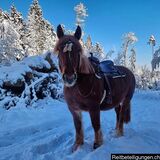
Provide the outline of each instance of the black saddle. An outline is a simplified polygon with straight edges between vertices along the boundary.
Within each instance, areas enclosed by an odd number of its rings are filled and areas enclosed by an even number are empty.
[[[113,78],[116,78],[125,77],[125,74],[118,70],[118,68],[114,65],[113,61],[109,60],[107,60],[100,62],[99,59],[93,56],[93,53],[89,53],[92,55],[89,57],[89,59],[94,68],[96,72],[96,74],[100,75],[104,75],[109,76]]]
[[[100,62],[99,67],[100,67],[100,71],[104,74],[113,78],[116,78],[125,77],[125,74],[120,71],[114,64],[113,61],[109,60],[105,60],[105,61]]]

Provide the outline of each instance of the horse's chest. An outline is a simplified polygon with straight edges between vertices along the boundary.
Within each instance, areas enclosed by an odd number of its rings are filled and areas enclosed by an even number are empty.
[[[86,111],[91,109],[90,108],[90,107],[97,106],[99,103],[101,98],[101,94],[94,89],[89,93],[88,91],[88,93],[84,93],[81,91],[77,89],[72,89],[74,90],[64,90],[65,98],[68,104],[69,105],[75,108],[75,109],[86,110]]]

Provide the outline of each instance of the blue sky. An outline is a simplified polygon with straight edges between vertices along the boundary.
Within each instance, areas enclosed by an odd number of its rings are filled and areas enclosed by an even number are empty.
[[[104,47],[106,52],[110,49],[115,48],[117,52],[120,50],[121,40],[122,35],[127,32],[135,32],[136,36],[137,36],[139,41],[135,45],[137,53],[137,64],[146,64],[150,65],[151,57],[152,57],[151,52],[151,47],[147,45],[148,38],[152,34],[154,35],[157,41],[157,48],[160,41],[160,10],[159,8],[160,4],[160,0],[80,0],[82,1],[76,0],[38,0],[43,10],[44,17],[52,23],[55,27],[62,22],[69,29],[75,29],[75,13],[73,9],[75,5],[81,2],[85,4],[88,9],[88,15],[84,29],[86,34],[90,34],[92,38],[93,42],[99,41]],[[9,10],[11,5],[14,4],[20,12],[22,12],[23,16],[26,17],[29,7],[33,0],[0,0],[0,7],[4,10]]]

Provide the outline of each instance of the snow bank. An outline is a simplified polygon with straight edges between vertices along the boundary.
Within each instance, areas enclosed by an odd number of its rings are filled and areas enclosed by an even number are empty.
[[[24,75],[28,72],[32,72],[31,68],[28,65],[24,64],[20,64],[14,63],[16,64],[12,64],[11,66],[6,66],[2,67],[1,65],[0,70],[0,85],[2,86],[4,82],[8,82],[9,81],[13,84],[14,84],[19,80],[24,80]]]
[[[0,103],[1,107],[4,107],[8,109],[13,106],[16,106],[18,101],[19,102],[24,100],[27,105],[34,102],[35,101],[40,98],[43,98],[47,96],[50,96],[54,98],[58,98],[61,93],[62,95],[62,87],[61,78],[58,72],[58,65],[56,56],[52,53],[46,53],[46,54],[39,56],[34,56],[25,58],[23,61],[18,62],[14,63],[9,66],[1,66],[0,69]]]

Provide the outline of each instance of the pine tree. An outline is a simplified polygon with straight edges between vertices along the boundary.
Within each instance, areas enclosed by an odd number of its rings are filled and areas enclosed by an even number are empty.
[[[38,2],[38,0],[34,0],[33,3],[30,8],[28,16],[27,29],[27,33],[26,37],[28,46],[28,53],[29,55],[33,55],[42,54],[42,53],[47,51],[48,50],[53,50],[54,44],[55,46],[56,35],[54,31],[53,32],[53,28],[50,23],[43,18],[42,10]]]
[[[148,89],[148,88],[151,84],[151,73],[149,69],[148,69],[146,65],[144,66],[142,66],[141,71],[142,71],[141,78],[141,85],[142,89]]]
[[[159,67],[160,69],[160,46],[155,52],[153,55],[152,62],[151,60],[152,67],[152,71],[158,70]]]
[[[11,20],[10,21],[10,17],[8,13],[1,10],[0,13],[0,45],[0,62],[3,63],[9,63],[9,62],[17,60],[22,53],[23,51],[23,49],[20,44],[20,36],[19,34],[14,27]]]
[[[123,65],[124,64],[124,60],[123,56],[121,52],[118,52],[117,56],[114,60],[114,63],[117,65]]]
[[[105,54],[103,49],[99,42],[98,42],[92,47],[91,51],[95,57],[96,57],[101,61],[105,59]]]
[[[90,36],[90,34],[87,38],[85,45],[85,47],[89,50],[91,50],[93,46],[92,45],[92,41]]]
[[[18,34],[20,35],[19,40],[21,47],[23,50],[22,54],[20,56],[19,54],[19,59],[22,59],[25,55],[26,54],[25,51],[26,50],[25,37],[26,25],[24,21],[21,13],[17,11],[16,7],[13,5],[11,6],[10,19],[11,21]]]
[[[44,20],[45,25],[45,29],[44,32],[45,36],[44,51],[42,52],[47,52],[48,51],[52,52],[54,47],[56,43],[57,38],[56,35],[55,30],[54,32],[53,27],[48,21]]]
[[[42,21],[42,11],[39,5],[38,0],[34,0],[33,3],[30,8],[28,16],[27,29],[27,33],[26,38],[27,36],[26,43],[28,44],[27,51],[29,55],[34,55],[42,53],[44,49],[44,43],[45,39],[43,35],[43,29],[44,27]]]

